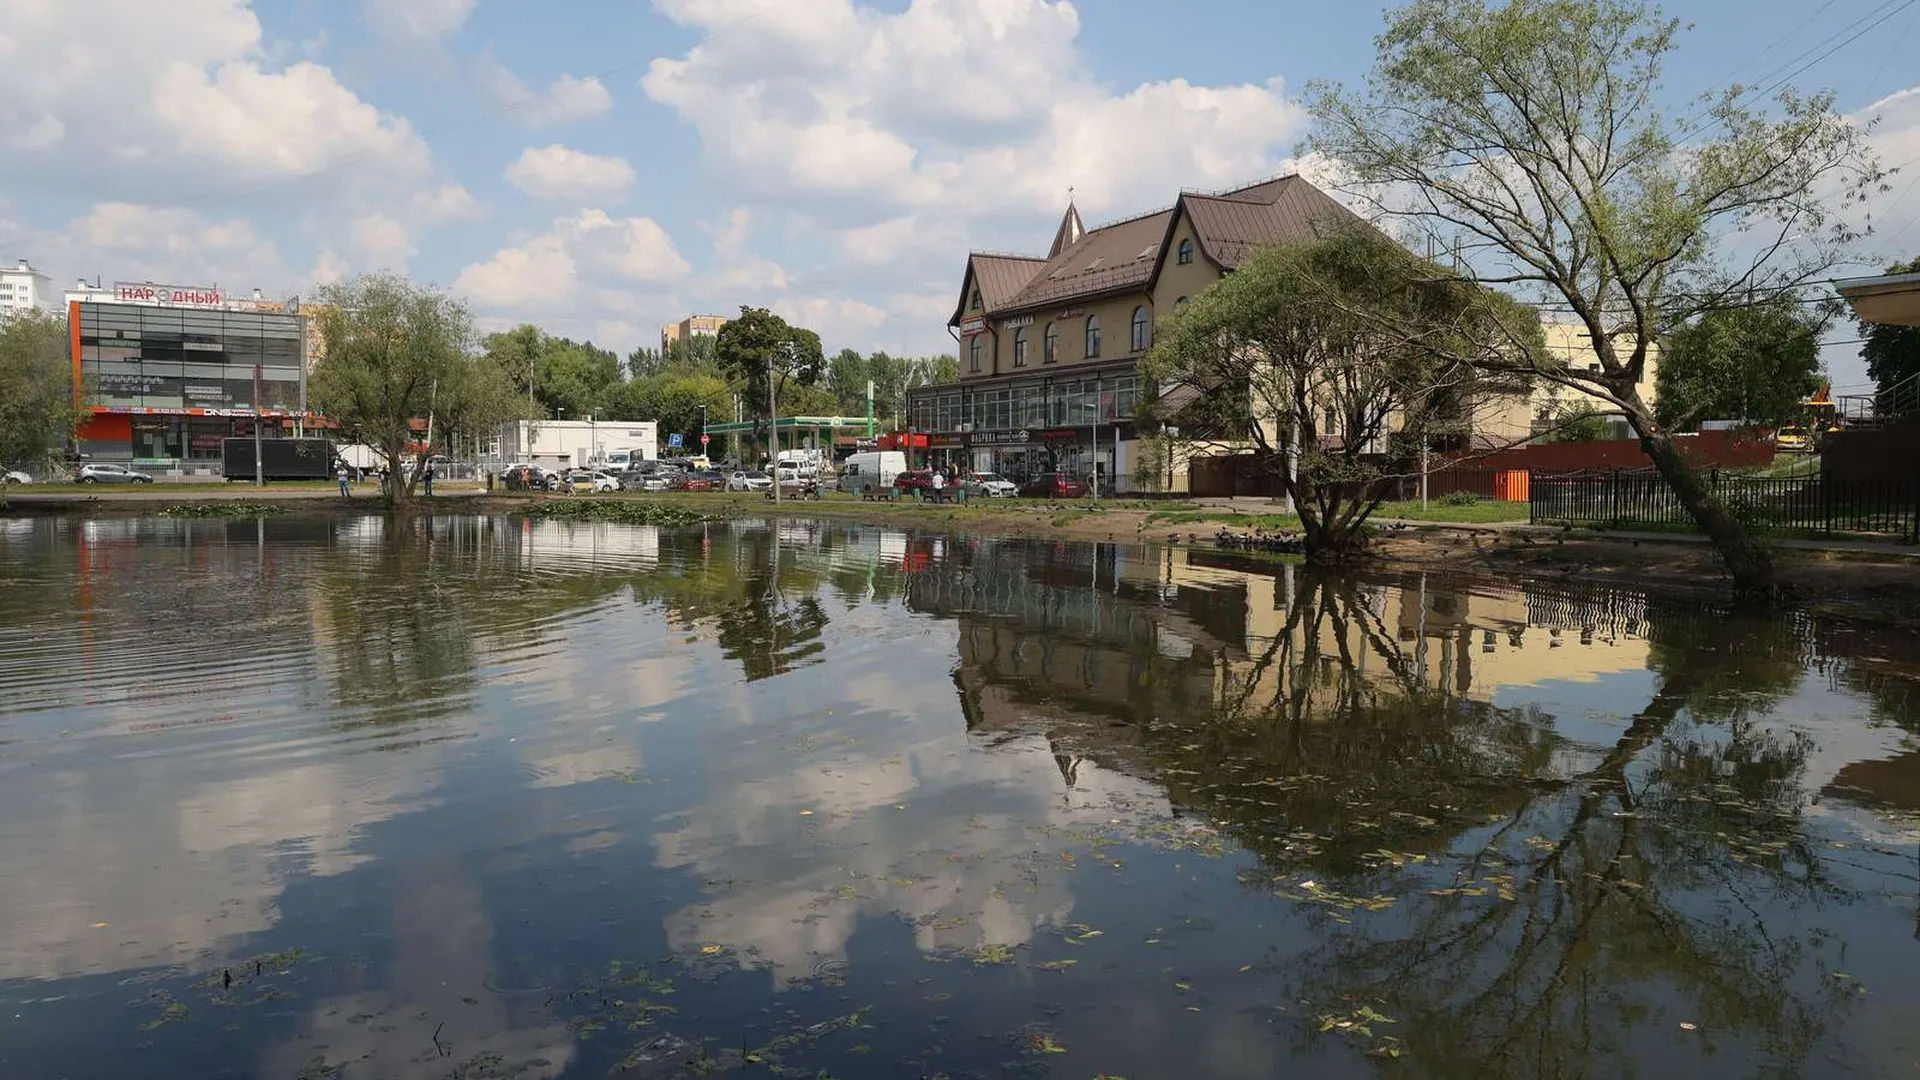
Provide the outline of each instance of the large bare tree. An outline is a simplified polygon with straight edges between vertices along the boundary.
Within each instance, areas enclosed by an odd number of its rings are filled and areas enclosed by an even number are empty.
[[[1659,472],[1720,553],[1737,585],[1752,590],[1770,586],[1770,556],[1699,480],[1641,394],[1648,361],[1664,330],[1705,312],[1796,290],[1827,275],[1856,237],[1839,210],[1864,198],[1884,180],[1859,129],[1833,112],[1831,94],[1801,96],[1779,86],[1724,88],[1678,117],[1662,110],[1662,66],[1676,47],[1679,23],[1631,0],[1420,0],[1389,14],[1368,86],[1355,94],[1334,83],[1316,84],[1309,96],[1318,125],[1309,145],[1350,175],[1350,190],[1433,237],[1459,243],[1468,268],[1484,283],[1523,288],[1536,302],[1582,326],[1592,343],[1597,369],[1547,356],[1529,361],[1530,373],[1589,395],[1630,422]]]

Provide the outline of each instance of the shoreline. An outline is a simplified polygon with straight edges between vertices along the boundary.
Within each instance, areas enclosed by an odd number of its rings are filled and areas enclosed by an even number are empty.
[[[761,495],[700,493],[611,496],[567,496],[463,490],[415,498],[408,513],[510,514],[555,500],[601,498],[655,502],[726,518],[772,514],[996,536],[1189,546],[1215,551],[1214,536],[1223,531],[1245,536],[1252,530],[1218,521],[1155,521],[1155,515],[1192,516],[1193,504],[1139,500],[1061,503],[1009,499],[934,506],[913,502],[868,502],[845,498],[772,502]],[[1520,577],[1673,591],[1701,599],[1731,599],[1728,581],[1710,547],[1691,537],[1632,535],[1509,524],[1384,522],[1367,551],[1353,560],[1354,567]],[[1831,547],[1776,547],[1776,565],[1785,600],[1808,610],[1920,626],[1920,548],[1840,543]],[[376,495],[340,498],[335,490],[309,488],[260,491],[251,487],[173,492],[164,489],[133,492],[14,493],[0,516],[147,516],[172,507],[262,502],[288,513],[387,513]],[[1281,559],[1289,557],[1235,551],[1243,557]]]

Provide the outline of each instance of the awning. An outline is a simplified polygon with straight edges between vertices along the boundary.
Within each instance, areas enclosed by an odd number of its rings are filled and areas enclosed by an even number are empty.
[[[1845,279],[1835,282],[1835,288],[1848,302],[1861,320],[1872,323],[1905,326],[1920,326],[1920,273],[1904,274]]]

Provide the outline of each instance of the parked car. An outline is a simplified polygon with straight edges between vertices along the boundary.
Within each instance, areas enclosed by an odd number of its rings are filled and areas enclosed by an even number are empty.
[[[969,473],[962,477],[962,486],[971,495],[983,495],[989,497],[1009,497],[1017,494],[1018,486],[1011,481],[994,474],[984,473]]]
[[[724,486],[725,479],[723,474],[702,472],[685,472],[670,481],[669,490],[687,492],[702,492],[718,490]]]
[[[1808,452],[1811,448],[1811,441],[1805,428],[1795,425],[1788,425],[1780,428],[1776,433],[1774,439],[1776,449],[1783,452],[1794,453]]]
[[[1087,495],[1087,485],[1065,474],[1056,472],[1040,474],[1018,487],[1018,495],[1025,497],[1060,499],[1076,499]]]
[[[932,470],[928,469],[901,470],[894,478],[893,485],[903,492],[930,492],[932,488]]]
[[[732,492],[747,491],[765,491],[769,489],[773,481],[769,475],[759,470],[737,470],[728,475],[727,490]]]
[[[611,476],[603,472],[583,469],[575,469],[568,472],[566,476],[566,486],[574,492],[588,491],[594,493],[608,493],[621,491],[620,483]]]
[[[12,484],[30,484],[34,482],[32,477],[23,471],[15,470],[8,470],[0,474],[0,481]]]
[[[537,466],[522,463],[508,465],[499,473],[501,485],[508,490],[549,490],[551,486],[544,471]]]
[[[84,484],[117,483],[152,483],[153,479],[150,475],[133,470],[125,466],[110,464],[84,464],[79,469],[78,482]]]

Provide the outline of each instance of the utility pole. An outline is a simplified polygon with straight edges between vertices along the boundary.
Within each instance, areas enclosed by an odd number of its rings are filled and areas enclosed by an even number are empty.
[[[778,452],[777,423],[777,408],[772,355],[769,353],[767,364],[769,419],[770,466],[772,470],[774,499],[777,505],[781,500]]]
[[[254,485],[258,487],[264,487],[261,426],[262,422],[261,400],[263,395],[263,363],[257,360],[254,369],[253,394],[253,436],[255,455]]]

